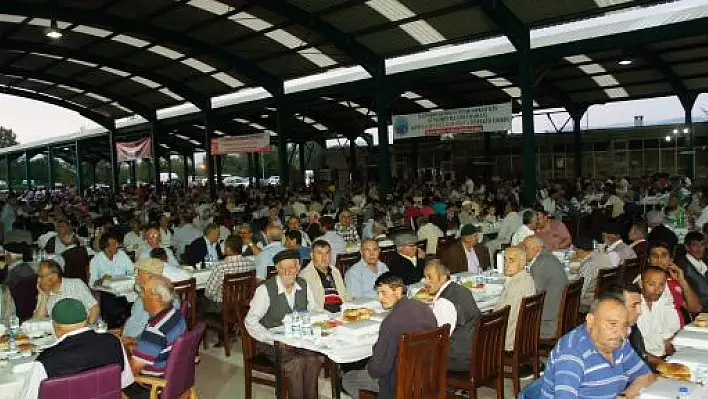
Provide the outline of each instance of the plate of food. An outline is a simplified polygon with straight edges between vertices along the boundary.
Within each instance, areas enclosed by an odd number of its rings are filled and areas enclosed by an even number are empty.
[[[421,289],[416,292],[416,293],[413,298],[418,301],[426,303],[429,303],[433,301],[435,297],[435,295],[431,294],[425,289]]]
[[[325,321],[321,321],[315,322],[311,325],[315,326],[320,327],[322,332],[322,336],[327,336],[331,334],[335,328],[342,324],[342,322],[337,320],[329,320]]]
[[[367,308],[351,308],[343,311],[343,321],[346,323],[368,320],[375,314],[374,310]]]
[[[469,281],[464,281],[461,285],[466,288],[473,290],[480,290],[485,288],[485,284],[481,283],[476,283],[476,282],[472,280],[467,280]]]
[[[691,371],[689,367],[683,364],[677,363],[662,363],[657,366],[657,372],[663,377],[674,380],[683,381],[691,381]]]
[[[22,333],[15,335],[15,341],[19,348],[19,345],[29,343],[29,337],[26,335]],[[9,336],[10,335],[7,334],[0,336],[0,349],[4,349],[4,350],[8,349],[9,345]]]
[[[18,351],[21,352],[31,352],[35,350],[36,348],[37,347],[33,344],[28,342],[26,343],[22,343],[17,345]]]

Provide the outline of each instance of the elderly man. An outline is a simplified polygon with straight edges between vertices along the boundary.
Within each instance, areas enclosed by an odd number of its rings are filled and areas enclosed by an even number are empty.
[[[240,237],[242,241],[242,251],[243,256],[257,256],[263,249],[260,243],[255,241],[253,231],[250,225],[246,223],[240,224],[237,229],[237,232]]]
[[[567,228],[563,222],[557,219],[551,219],[545,211],[537,209],[537,218],[535,230],[535,235],[543,240],[545,248],[552,250],[560,250],[568,248],[571,244],[571,237]]]
[[[440,326],[447,324],[451,325],[450,349],[448,359],[448,370],[455,371],[464,371],[470,369],[470,358],[474,332],[481,314],[471,291],[450,280],[450,271],[440,260],[434,259],[427,262],[425,269],[425,281],[424,290],[429,294],[434,296],[432,309]]]
[[[64,220],[56,221],[56,235],[50,238],[47,242],[44,248],[48,253],[60,255],[66,250],[74,246],[80,245],[78,238],[72,231],[68,221]]]
[[[121,367],[121,387],[125,388],[133,383],[133,374],[125,352],[120,340],[111,334],[97,333],[88,327],[87,313],[82,303],[76,299],[66,298],[57,302],[52,311],[51,317],[57,341],[43,351],[32,364],[31,368],[24,381],[22,398],[33,399],[38,397],[40,384],[44,380],[50,378],[71,376],[94,368],[115,364]]]
[[[665,289],[668,276],[667,272],[657,266],[648,266],[642,271],[641,282],[642,293],[641,314],[636,322],[644,341],[644,346],[648,355],[647,362],[652,365],[656,365],[661,362],[665,356],[673,354],[673,347],[670,340],[681,327],[679,315],[669,301],[659,301]]]
[[[183,335],[187,328],[186,323],[178,308],[173,307],[175,294],[171,283],[163,277],[153,275],[137,284],[138,295],[144,304],[146,310],[150,317],[145,329],[136,340],[124,338],[124,343],[129,347],[134,348],[130,361],[130,365],[134,375],[140,374],[155,377],[163,377],[165,373],[168,359],[175,341]],[[131,398],[144,398],[147,390],[141,386],[133,384],[123,392]]]
[[[68,278],[63,278],[61,269],[55,261],[49,260],[40,262],[37,274],[38,282],[37,286],[39,291],[37,299],[37,303],[33,318],[46,318],[50,316],[53,308],[61,299],[68,298],[72,298],[81,302],[84,306],[88,315],[88,323],[95,323],[98,318],[100,310],[97,302],[84,282],[80,279]]]
[[[523,243],[526,253],[526,257],[529,263],[530,273],[534,280],[537,292],[546,291],[541,326],[540,336],[543,338],[551,338],[555,337],[557,326],[558,315],[562,294],[565,288],[569,283],[563,264],[550,252],[543,249],[543,240],[537,236],[531,236],[524,239]]]
[[[359,235],[356,228],[352,222],[352,216],[350,212],[345,210],[340,213],[339,218],[339,222],[335,226],[335,232],[343,238],[345,242],[350,243],[358,243],[360,240]]]
[[[694,291],[701,301],[702,309],[708,309],[708,270],[704,238],[702,234],[698,232],[689,232],[684,239],[685,254],[679,255],[676,260],[676,265],[682,269],[686,278]]]
[[[214,223],[208,224],[204,230],[204,235],[196,239],[185,248],[185,252],[187,263],[192,266],[198,265],[208,259],[214,262],[221,260],[223,257],[220,245],[219,244],[220,226]]]
[[[396,235],[394,241],[397,251],[392,257],[387,265],[388,269],[394,274],[402,278],[407,285],[414,284],[420,281],[423,276],[423,272],[425,252],[416,246],[417,239],[415,235],[407,233],[400,233]]]
[[[146,245],[143,246],[136,255],[136,260],[146,259],[151,257],[150,254],[153,249],[163,248],[167,256],[167,260],[166,263],[173,267],[180,268],[180,264],[170,249],[162,247],[162,243],[160,229],[159,225],[155,224],[151,224],[146,230]]]
[[[529,236],[534,235],[534,230],[536,226],[537,214],[533,209],[526,209],[521,212],[521,217],[522,225],[518,227],[512,236],[511,241],[511,245],[514,246],[521,244],[525,238]]]
[[[226,274],[247,272],[255,269],[255,262],[249,257],[244,257],[241,252],[243,248],[241,238],[236,235],[231,235],[226,240],[224,245],[226,258],[217,264],[210,275],[206,285],[204,298],[200,304],[201,311],[205,313],[221,313],[223,300],[223,281]]]
[[[298,251],[285,249],[275,255],[274,260],[278,274],[268,279],[257,287],[245,320],[245,326],[248,333],[257,343],[257,351],[263,354],[275,363],[276,357],[273,338],[267,330],[274,327],[281,326],[286,315],[298,311],[317,309],[318,307],[311,288],[304,279],[297,277],[300,267]],[[288,396],[295,398],[318,398],[318,376],[321,366],[321,362],[318,354],[308,351],[285,346],[281,348],[280,360],[284,376],[287,380]]]
[[[274,267],[274,262],[273,257],[278,253],[284,249],[282,244],[283,236],[283,232],[282,228],[273,224],[269,224],[266,229],[266,234],[268,243],[259,254],[255,258],[255,263],[256,275],[259,280],[266,280],[268,273],[268,268]]]
[[[608,246],[606,250],[611,260],[612,265],[615,267],[630,259],[636,259],[637,256],[633,249],[623,242],[621,235],[619,223],[615,222],[607,222],[602,229],[603,242]]]
[[[586,318],[586,323],[567,333],[558,343],[552,351],[543,376],[540,392],[529,397],[558,398],[572,398],[599,397],[614,398],[621,395],[627,398],[636,398],[642,388],[649,386],[655,379],[651,371],[634,350],[627,339],[629,328],[628,312],[623,297],[615,295],[607,294],[594,302],[591,312]],[[607,367],[608,363],[613,366]]]
[[[313,291],[313,296],[318,306],[333,313],[340,312],[342,304],[347,297],[347,289],[341,274],[339,270],[330,266],[331,249],[329,243],[323,240],[317,240],[313,243],[312,250],[312,260],[300,273],[300,277],[306,281]]]
[[[522,299],[536,294],[536,289],[533,278],[525,270],[527,258],[524,249],[519,247],[510,247],[505,251],[504,256],[505,260],[504,264],[505,274],[509,278],[505,283],[499,300],[495,306],[495,310],[503,309],[506,306],[510,306],[510,312],[507,326],[505,342],[505,351],[514,351],[515,337],[519,312]]]
[[[488,269],[491,265],[490,255],[488,250],[484,245],[480,244],[481,229],[473,225],[469,224],[463,226],[461,230],[459,239],[445,248],[440,257],[444,264],[450,268],[451,273],[467,272],[480,273],[484,270]]]
[[[478,214],[472,209],[473,205],[473,202],[469,200],[462,201],[461,209],[458,216],[459,221],[462,226],[472,224],[477,222]]]
[[[665,217],[664,213],[661,211],[649,211],[646,216],[649,233],[647,240],[651,243],[656,242],[663,242],[667,244],[670,251],[672,254],[678,243],[678,238],[674,232],[664,225]]]
[[[395,399],[398,345],[401,334],[429,330],[437,327],[437,322],[434,314],[427,305],[406,297],[406,286],[400,278],[389,272],[383,274],[377,278],[375,285],[379,299],[384,309],[390,309],[390,313],[383,321],[380,328],[378,338],[372,350],[372,355],[367,364],[366,370],[357,370],[349,372],[343,376],[342,385],[345,391],[354,398],[359,398],[359,390],[378,392],[378,397],[384,399]]]
[[[361,250],[362,259],[347,270],[345,276],[345,281],[349,294],[352,299],[376,299],[377,295],[374,285],[377,278],[389,270],[386,264],[379,260],[380,250],[378,242],[372,238],[362,241]]]

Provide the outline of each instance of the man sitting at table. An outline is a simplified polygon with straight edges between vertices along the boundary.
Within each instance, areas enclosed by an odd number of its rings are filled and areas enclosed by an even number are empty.
[[[206,285],[204,298],[200,302],[200,310],[204,313],[221,313],[223,300],[223,282],[225,275],[233,273],[241,273],[251,271],[255,268],[255,262],[249,257],[245,257],[241,255],[242,245],[242,239],[237,235],[230,235],[224,243],[225,259],[217,264],[212,270]]]
[[[684,275],[699,298],[703,309],[708,309],[708,274],[708,270],[704,238],[700,232],[689,232],[684,239],[685,254],[678,255],[675,264],[684,270]]]
[[[501,294],[499,300],[495,306],[495,310],[503,309],[506,306],[510,306],[510,311],[507,326],[505,341],[505,351],[514,351],[515,337],[519,313],[522,299],[536,294],[536,289],[533,278],[529,273],[524,270],[527,263],[527,255],[523,248],[519,247],[510,247],[505,250],[504,255],[504,264],[505,274],[508,278],[505,283]]]
[[[592,239],[583,237],[577,237],[573,243],[575,253],[571,261],[571,269],[574,269],[574,264],[579,263],[578,273],[584,280],[581,295],[581,312],[587,313],[595,299],[595,295],[598,275],[600,270],[610,269],[613,268],[608,252],[594,251]]]
[[[536,218],[535,235],[542,240],[546,249],[553,250],[562,250],[568,248],[571,244],[571,236],[565,224],[560,220],[551,218],[547,212],[541,208],[542,209],[536,209],[537,214]]]
[[[112,231],[108,231],[103,234],[99,240],[99,248],[101,251],[90,260],[89,287],[101,286],[104,282],[116,277],[121,277],[132,276],[134,273],[134,264],[123,250],[118,248],[119,244],[119,238],[116,233]],[[101,308],[103,318],[107,323],[109,329],[117,328],[123,324],[128,316],[130,306],[125,297],[117,297],[109,293],[104,292],[100,292]]]
[[[391,311],[381,324],[378,338],[372,349],[372,356],[369,360],[365,370],[350,371],[343,376],[342,385],[346,392],[354,398],[358,398],[360,389],[379,393],[378,397],[384,399],[391,399],[395,396],[398,344],[401,334],[423,331],[436,328],[438,324],[434,314],[427,305],[406,297],[406,286],[401,278],[387,272],[378,277],[375,284],[379,300],[384,308]]]
[[[513,234],[510,242],[512,246],[520,245],[526,237],[534,235],[534,230],[536,225],[537,215],[536,211],[532,209],[526,209],[521,212],[522,224]]]
[[[50,254],[60,255],[66,250],[74,246],[80,245],[79,237],[74,234],[68,221],[64,220],[60,220],[56,222],[56,234],[48,240],[44,247],[45,250]]]
[[[648,266],[643,271],[641,277],[642,300],[641,305],[641,313],[637,321],[637,325],[643,338],[645,348],[648,355],[646,359],[648,363],[655,366],[663,361],[664,356],[673,354],[674,350],[670,340],[681,327],[679,317],[671,302],[660,299],[666,287],[668,275],[666,271],[656,266]]]
[[[553,338],[556,334],[560,302],[564,289],[569,284],[564,265],[549,251],[543,250],[543,240],[537,236],[531,236],[524,239],[523,243],[526,253],[526,258],[530,269],[530,273],[533,278],[537,292],[546,291],[542,316],[541,327],[540,334],[541,338]]]
[[[347,270],[345,276],[345,283],[351,299],[376,299],[377,295],[374,285],[376,279],[384,273],[388,271],[388,266],[379,260],[380,250],[378,242],[373,239],[365,239],[361,245],[361,251],[362,259]]]
[[[406,285],[417,283],[422,279],[423,275],[425,252],[416,246],[417,237],[411,233],[404,232],[396,234],[394,240],[397,250],[393,255],[387,265],[388,269],[395,275],[401,277]]]
[[[156,224],[150,224],[145,232],[146,244],[136,253],[136,261],[150,258],[150,252],[154,249],[159,248],[163,248],[167,255],[167,263],[172,266],[179,268],[180,264],[170,249],[162,247],[161,230],[160,226]]]
[[[276,360],[274,342],[268,329],[282,325],[285,316],[296,311],[303,311],[316,309],[318,305],[313,296],[313,291],[306,281],[298,277],[300,265],[297,251],[285,249],[276,254],[273,260],[278,274],[266,280],[257,287],[250,304],[250,308],[245,320],[245,326],[248,333],[257,342],[256,351],[266,356],[275,364]],[[280,359],[283,372],[287,382],[288,396],[294,398],[318,398],[318,377],[321,365],[320,357],[317,353],[282,345]]]
[[[602,397],[614,398],[621,394],[628,398],[637,398],[640,390],[650,385],[655,379],[651,371],[634,350],[627,339],[629,329],[628,314],[623,297],[611,294],[605,294],[593,303],[591,313],[586,316],[586,323],[565,334],[552,351],[544,372],[539,393],[528,397],[565,398]]]
[[[637,256],[633,249],[622,240],[619,223],[615,222],[607,222],[602,228],[603,243],[607,246],[606,251],[610,258],[613,266],[616,267],[630,259],[636,259]]]
[[[271,224],[266,227],[267,244],[263,249],[255,258],[256,277],[260,280],[265,280],[268,275],[268,269],[274,266],[273,257],[278,253],[284,249],[282,244],[283,236],[283,231],[281,227]]]
[[[303,236],[301,230],[287,230],[284,234],[284,247],[288,249],[292,249],[297,251],[300,255],[301,266],[302,265],[308,264],[311,258],[311,253],[310,248],[303,246]]]
[[[655,210],[647,213],[646,217],[649,233],[647,240],[651,243],[656,242],[663,242],[667,244],[671,254],[678,244],[678,237],[673,231],[664,224],[665,220],[665,216],[664,212]]]
[[[491,266],[489,251],[484,245],[480,244],[481,228],[468,224],[462,227],[460,234],[460,238],[443,249],[440,257],[444,264],[447,265],[452,273],[469,272],[476,273],[480,273]]]
[[[159,259],[155,258],[139,260],[135,265],[135,281],[137,285],[145,285],[148,279],[154,276],[161,276],[172,282],[186,280],[192,277],[184,270],[171,267]],[[139,296],[133,303],[130,312],[129,318],[125,322],[122,333],[123,337],[128,337],[135,338],[144,330],[150,318],[150,316],[146,310],[142,299]],[[175,296],[173,302],[173,307],[179,310],[180,306],[179,298]],[[162,250],[160,248],[153,251]]]
[[[347,290],[339,269],[330,266],[330,261],[331,251],[329,243],[323,240],[316,240],[312,246],[312,260],[300,273],[300,277],[306,281],[313,291],[313,296],[319,307],[323,307],[328,311],[335,313],[340,311],[341,306],[343,302],[347,297]]]
[[[84,306],[88,314],[88,323],[95,323],[100,313],[99,305],[89,289],[82,280],[73,278],[64,278],[62,275],[62,270],[56,262],[52,260],[45,260],[40,262],[37,274],[38,280],[37,286],[39,291],[38,294],[37,303],[33,318],[45,318],[49,317],[55,304],[62,299],[67,298],[72,298],[81,302]]]
[[[641,288],[636,284],[625,284],[621,282],[610,286],[608,290],[608,294],[623,298],[628,316],[628,324],[631,329],[628,339],[632,347],[639,356],[651,367],[652,365],[648,363],[648,358],[649,354],[646,351],[642,334],[637,324],[638,319],[642,312],[642,295]]]
[[[214,223],[210,223],[204,230],[204,236],[196,239],[186,247],[185,252],[187,264],[194,266],[199,264],[207,259],[211,259],[212,262],[217,262],[223,258],[221,249],[219,244],[220,226]]]
[[[84,305],[79,301],[68,297],[57,302],[52,311],[51,317],[57,341],[43,351],[36,359],[27,375],[23,388],[22,398],[33,399],[38,397],[41,382],[47,378],[63,377],[72,375],[96,368],[113,364],[119,365],[121,369],[121,387],[125,388],[133,383],[133,374],[124,349],[119,339],[109,333],[97,333],[88,326],[87,314]]]
[[[324,216],[318,220],[324,234],[318,238],[325,241],[330,244],[331,252],[331,262],[330,266],[335,267],[336,259],[339,254],[345,253],[347,243],[335,230],[335,222],[332,217]]]
[[[439,326],[446,324],[451,325],[450,348],[448,359],[448,371],[464,371],[470,369],[470,358],[474,332],[481,314],[474,298],[470,290],[450,280],[450,271],[440,260],[434,259],[427,262],[424,270],[425,280],[425,292],[434,296],[432,310],[436,317]]]
[[[123,338],[123,342],[129,347],[133,349],[130,365],[134,375],[140,374],[155,377],[164,377],[165,370],[174,342],[183,335],[187,328],[185,320],[179,310],[173,306],[175,294],[171,283],[163,277],[152,275],[136,286],[138,293],[150,317],[144,330],[136,340]],[[123,392],[130,398],[146,398],[149,390],[137,384],[133,384]]]

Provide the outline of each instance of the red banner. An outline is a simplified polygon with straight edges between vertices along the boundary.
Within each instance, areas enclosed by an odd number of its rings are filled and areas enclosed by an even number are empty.
[[[152,143],[150,137],[130,142],[116,142],[117,161],[122,162],[131,161],[146,158],[150,158],[152,155]]]
[[[270,152],[270,135],[267,133],[257,133],[259,134],[254,134],[238,136],[229,136],[212,139],[212,154],[217,155],[222,155],[240,153]]]

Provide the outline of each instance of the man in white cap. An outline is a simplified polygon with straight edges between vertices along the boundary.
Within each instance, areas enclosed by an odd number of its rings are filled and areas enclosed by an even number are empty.
[[[459,220],[461,226],[464,225],[475,223],[477,222],[477,215],[472,208],[473,202],[469,200],[464,200],[462,204],[461,210],[458,216]]]

